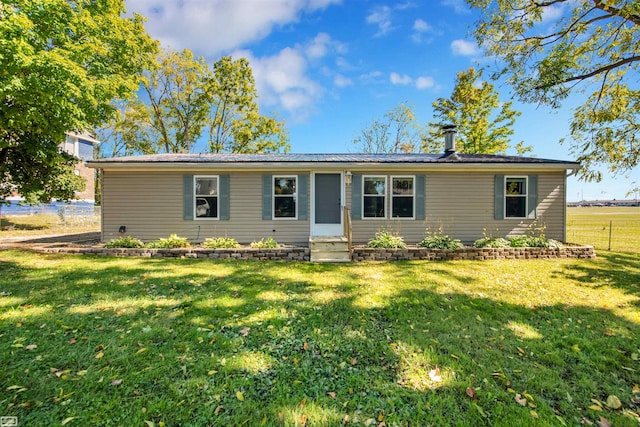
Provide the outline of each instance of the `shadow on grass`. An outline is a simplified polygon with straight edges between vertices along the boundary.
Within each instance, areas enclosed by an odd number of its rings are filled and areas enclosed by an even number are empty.
[[[638,368],[632,357],[639,347],[640,326],[603,309],[557,305],[534,308],[437,290],[440,279],[475,285],[474,276],[457,273],[448,263],[429,263],[429,273],[424,276],[424,263],[367,264],[339,266],[290,263],[216,262],[197,260],[121,260],[44,256],[42,265],[26,268],[17,261],[0,263],[0,290],[11,294],[0,298],[0,335],[7,345],[0,349],[0,364],[12,368],[0,370],[0,383],[7,392],[0,402],[0,413],[18,416],[24,424],[56,424],[71,416],[84,425],[144,425],[145,421],[170,425],[322,425],[381,423],[388,425],[531,425],[578,424],[583,417],[595,421],[602,414],[616,425],[636,425],[621,410],[598,412],[588,409],[592,399],[605,400],[610,393],[620,396],[627,411],[634,411],[632,391]],[[531,407],[522,407],[514,399],[516,393],[527,394]],[[466,393],[470,386],[476,391],[476,401]],[[575,270],[579,281],[589,271]]]
[[[1,221],[0,231],[30,230],[46,230],[50,228],[47,224],[31,224],[18,221],[11,220],[4,216],[2,216]]]

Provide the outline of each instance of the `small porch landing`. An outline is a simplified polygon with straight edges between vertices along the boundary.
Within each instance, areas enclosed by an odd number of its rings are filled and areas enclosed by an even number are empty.
[[[310,258],[310,262],[351,262],[351,251],[347,237],[341,236],[313,236],[309,238]]]

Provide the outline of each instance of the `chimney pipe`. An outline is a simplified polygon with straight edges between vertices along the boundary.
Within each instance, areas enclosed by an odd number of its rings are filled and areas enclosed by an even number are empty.
[[[453,124],[443,125],[442,129],[444,133],[445,143],[445,155],[450,155],[456,153],[455,133],[456,135],[456,125]]]

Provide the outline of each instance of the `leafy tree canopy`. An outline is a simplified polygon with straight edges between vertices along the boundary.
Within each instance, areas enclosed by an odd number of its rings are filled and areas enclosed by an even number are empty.
[[[210,67],[203,58],[195,58],[189,49],[178,52],[167,49],[160,53],[157,66],[146,72],[146,80],[143,85],[146,102],[141,99],[132,99],[118,105],[118,115],[100,131],[102,139],[109,142],[110,153],[103,150],[102,154],[116,156],[140,153],[185,153],[193,150],[196,142],[207,137],[209,152],[257,153],[285,151],[289,150],[288,137],[283,122],[260,114],[252,71],[246,59],[233,60],[230,56],[223,57]]]
[[[138,88],[141,71],[149,67],[155,54],[156,44],[145,32],[141,15],[125,16],[124,0],[3,0],[0,4],[0,198],[4,198],[17,191],[31,201],[47,202],[54,198],[65,200],[73,199],[74,191],[81,189],[81,181],[73,175],[74,158],[59,151],[58,145],[65,140],[65,132],[91,129],[108,119],[113,113],[112,101],[116,98],[125,98]]]
[[[444,136],[442,130],[442,124],[455,124],[457,128],[457,139],[456,148],[459,152],[471,154],[505,154],[510,145],[510,136],[514,134],[513,126],[516,119],[521,113],[512,109],[512,102],[501,102],[493,84],[482,80],[482,70],[477,71],[473,67],[458,73],[454,89],[450,98],[439,98],[432,104],[434,111],[434,119],[428,124],[429,132],[423,140],[422,151],[427,152],[442,152],[444,144]],[[530,151],[531,147],[525,147],[521,141],[514,147],[519,154]]]
[[[416,118],[411,106],[406,103],[402,103],[388,112],[381,118],[376,118],[355,137],[353,141],[359,152],[370,153],[410,153],[416,151],[419,147],[422,136],[422,129]]]
[[[467,0],[468,4],[480,10],[482,15],[474,31],[478,44],[499,60],[499,75],[506,75],[517,95],[522,101],[547,104],[558,109],[572,92],[584,92],[584,102],[575,110],[571,124],[570,142],[572,151],[583,164],[582,175],[586,180],[599,180],[602,174],[596,169],[605,165],[613,173],[629,170],[637,166],[640,158],[640,92],[637,86],[640,61],[640,2],[625,0]]]

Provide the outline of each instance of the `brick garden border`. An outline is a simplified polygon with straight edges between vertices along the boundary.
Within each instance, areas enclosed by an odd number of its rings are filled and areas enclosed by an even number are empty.
[[[358,246],[353,248],[352,261],[379,261],[424,260],[434,261],[447,260],[479,260],[512,259],[571,258],[589,259],[597,257],[593,246],[568,246],[562,249],[552,248],[476,248],[470,247],[454,250],[446,250],[412,247],[405,249],[387,249],[362,247]],[[287,247],[272,249],[245,248],[233,249],[184,248],[178,249],[124,248],[94,247],[34,247],[33,250],[44,253],[79,254],[120,257],[175,258],[196,258],[295,261],[310,261],[310,249],[305,247]]]

